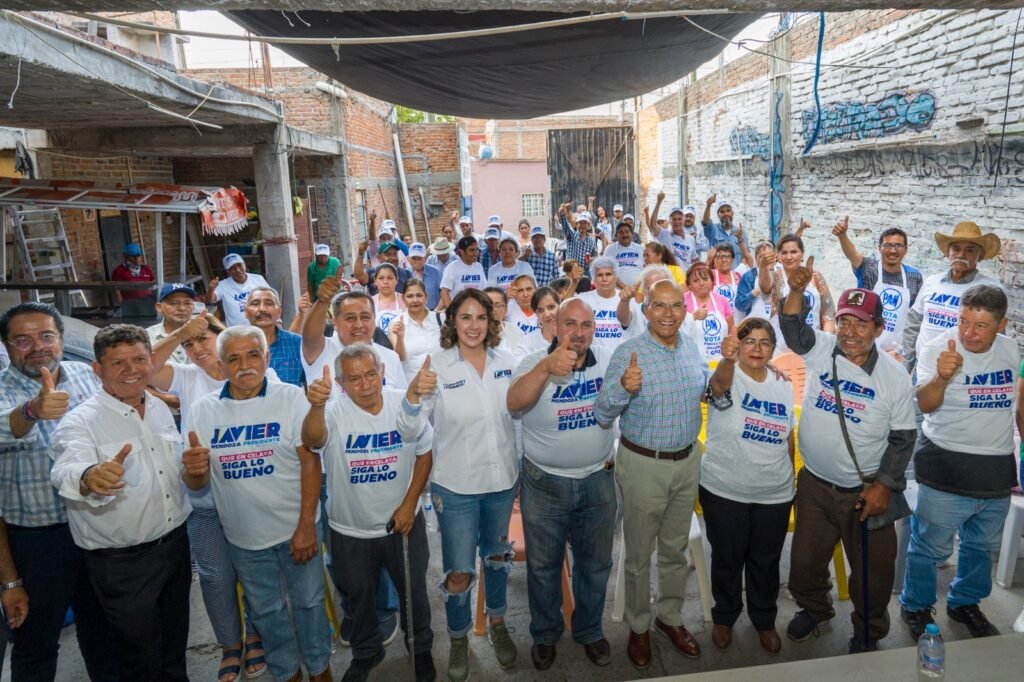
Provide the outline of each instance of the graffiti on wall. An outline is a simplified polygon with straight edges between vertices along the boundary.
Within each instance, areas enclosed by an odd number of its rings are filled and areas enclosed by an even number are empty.
[[[773,131],[772,142],[773,152],[768,173],[769,177],[770,204],[769,217],[769,235],[772,241],[776,240],[784,215],[785,186],[783,181],[784,165],[782,130],[782,108],[784,93],[780,90],[775,93],[772,112],[773,120]]]
[[[768,159],[768,135],[760,132],[751,126],[734,127],[730,134],[730,148],[733,154],[764,159]]]
[[[862,102],[852,101],[831,103],[823,106],[818,143],[827,143],[885,137],[908,131],[920,131],[928,128],[935,117],[936,109],[935,97],[928,91],[910,92],[906,90],[899,90],[888,94],[880,100],[873,102]],[[805,140],[809,139],[814,130],[816,115],[814,110],[803,110],[801,114],[802,133]]]

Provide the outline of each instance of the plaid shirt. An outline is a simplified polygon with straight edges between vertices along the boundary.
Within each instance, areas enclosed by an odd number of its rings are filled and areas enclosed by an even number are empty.
[[[603,426],[612,423],[618,416],[621,434],[638,445],[654,450],[667,451],[679,450],[694,442],[699,435],[702,421],[700,403],[711,373],[698,347],[687,335],[678,333],[674,350],[663,347],[648,331],[624,342],[613,352],[594,410],[598,422]],[[643,374],[642,389],[634,396],[625,391],[620,381],[633,352],[637,353],[639,366]]]
[[[591,234],[584,238],[576,229],[571,226],[565,216],[561,216],[560,222],[566,242],[565,260],[575,260],[586,269],[587,265],[585,256],[589,254],[593,259],[599,255],[599,240]]]
[[[6,521],[11,524],[32,527],[40,527],[68,522],[65,506],[50,480],[51,460],[51,440],[60,420],[40,420],[21,438],[15,438],[10,427],[9,415],[14,410],[21,410],[24,403],[36,397],[40,388],[39,383],[11,366],[0,373],[0,508]],[[100,385],[99,379],[88,364],[66,361],[61,363],[59,381],[56,388],[69,393],[69,412],[96,393]]]
[[[301,346],[302,339],[300,335],[278,328],[276,341],[269,346],[270,360],[269,366],[275,370],[281,382],[295,385],[300,387],[304,385],[305,374],[302,363]]]
[[[551,281],[561,276],[556,255],[546,248],[543,254],[538,254],[531,249],[524,261],[532,267],[535,276],[537,287],[541,287],[548,286]]]
[[[478,254],[478,262],[480,262],[484,270],[485,274],[489,274],[491,266],[500,262],[500,257],[496,254],[492,257],[486,245],[482,244],[479,249]]]

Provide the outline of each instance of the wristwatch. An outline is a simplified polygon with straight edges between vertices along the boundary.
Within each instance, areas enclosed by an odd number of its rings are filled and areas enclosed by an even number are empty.
[[[12,582],[4,583],[0,584],[0,592],[1,592],[17,588],[23,586],[23,579],[19,578]]]

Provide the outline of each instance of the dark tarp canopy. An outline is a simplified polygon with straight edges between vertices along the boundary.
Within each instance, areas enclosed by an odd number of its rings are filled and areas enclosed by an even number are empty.
[[[337,47],[325,45],[280,45],[288,54],[345,85],[386,101],[428,112],[478,118],[521,119],[588,107],[644,94],[680,79],[722,51],[724,43],[698,29],[680,17],[625,20],[619,19],[513,33],[439,41]],[[509,26],[582,15],[512,11],[452,12],[439,11],[303,12],[298,16],[277,11],[245,10],[228,13],[236,22],[258,35],[321,38],[349,38],[423,34]],[[730,39],[762,15],[752,13],[694,15],[691,20]]]

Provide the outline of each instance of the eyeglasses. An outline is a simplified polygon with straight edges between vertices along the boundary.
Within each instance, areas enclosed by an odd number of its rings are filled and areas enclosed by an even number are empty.
[[[757,347],[768,349],[774,348],[775,344],[771,341],[767,339],[760,339],[746,338],[741,341],[743,347],[747,349],[753,349]]]
[[[49,349],[53,348],[59,343],[60,337],[57,333],[51,332],[44,332],[36,337],[28,335],[23,335],[15,337],[9,340],[10,345],[23,352],[29,351],[33,349],[37,343],[44,348]]]
[[[902,251],[906,249],[908,245],[896,243],[886,243],[879,246],[880,250],[885,251]]]

